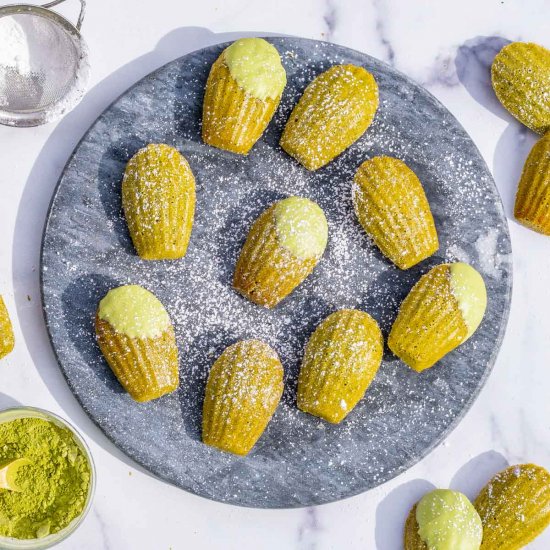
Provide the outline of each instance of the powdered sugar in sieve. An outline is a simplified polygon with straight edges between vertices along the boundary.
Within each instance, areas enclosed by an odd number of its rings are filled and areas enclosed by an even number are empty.
[[[32,126],[48,122],[59,117],[76,105],[85,91],[89,75],[87,48],[79,33],[79,29],[83,19],[84,2],[81,0],[82,9],[76,28],[62,16],[46,8],[59,4],[59,0],[43,6],[7,6],[0,9],[0,42],[3,46],[0,50],[0,123],[16,126]]]

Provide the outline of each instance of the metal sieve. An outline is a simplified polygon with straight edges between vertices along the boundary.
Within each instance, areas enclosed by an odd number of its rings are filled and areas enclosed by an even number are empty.
[[[58,118],[73,108],[80,100],[85,92],[89,76],[89,68],[87,48],[80,32],[85,10],[85,0],[80,0],[81,7],[76,26],[50,8],[67,0],[56,0],[40,6],[20,4],[0,7],[0,123],[19,127],[40,125]]]

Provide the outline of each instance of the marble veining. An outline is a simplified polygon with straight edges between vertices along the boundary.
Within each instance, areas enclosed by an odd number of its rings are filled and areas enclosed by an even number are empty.
[[[387,26],[389,23],[385,9],[385,4],[384,0],[371,0],[376,14],[375,26],[377,37],[381,44],[385,53],[383,60],[394,67],[395,64],[395,58],[396,54],[393,46],[387,34]]]
[[[323,18],[324,22],[326,26],[326,31],[324,34],[324,39],[328,41],[332,41],[334,31],[336,27],[337,23],[337,7],[334,2],[334,0],[326,0],[326,9]]]

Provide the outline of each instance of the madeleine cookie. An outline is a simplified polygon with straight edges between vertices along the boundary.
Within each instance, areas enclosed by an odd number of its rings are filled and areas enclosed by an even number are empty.
[[[203,418],[202,439],[204,443],[224,451],[239,455],[246,455],[251,450],[266,428],[278,404],[283,392],[283,368],[276,352],[268,345],[258,340],[245,340],[229,346],[215,362],[210,372],[207,384],[203,409]]]
[[[540,134],[545,134],[550,128],[550,50],[534,43],[514,42],[503,47],[494,59],[491,69],[492,84],[498,98],[504,107],[516,118],[526,126]]]
[[[483,524],[483,541],[481,546],[482,550],[518,550],[525,546],[543,532],[550,523],[550,473],[542,467],[532,464],[523,464],[510,467],[495,475],[481,491],[474,502]]]
[[[111,289],[100,302],[96,316],[96,335],[101,350],[107,362],[125,390],[138,402],[148,401],[162,396],[175,390],[179,385],[178,354],[174,331],[169,316],[161,302],[149,291],[139,285],[127,285]]]
[[[437,489],[425,495],[411,510],[406,521],[404,533],[404,550],[479,550],[481,544],[483,533],[482,523],[478,513],[466,496],[459,492],[450,490]]]
[[[435,253],[439,247],[438,238],[432,213],[421,183],[415,174],[405,163],[398,159],[386,156],[373,158],[364,162],[359,168],[355,176],[353,188],[353,201],[356,214],[362,226],[382,252],[387,257],[401,269],[408,269]]]
[[[397,318],[392,327],[388,341],[389,349],[409,366],[419,372],[432,366],[444,356],[471,337],[480,324],[485,312],[487,301],[485,284],[480,274],[470,265],[460,262],[436,266],[420,278],[401,305]]]
[[[297,400],[298,408],[303,411],[322,418],[333,423],[339,423],[349,414],[363,396],[376,374],[381,363],[383,352],[383,338],[379,327],[375,320],[366,313],[358,310],[340,310],[331,314],[316,328],[307,345],[299,376]]]
[[[351,145],[365,132],[372,122],[378,106],[378,86],[373,76],[362,67],[351,65],[336,65],[316,77],[306,88],[302,96],[290,115],[279,143],[283,149],[309,170],[315,170],[327,164]]]
[[[322,209],[313,201],[300,197],[290,197],[276,203],[266,210],[253,224],[239,257],[236,267],[233,282],[235,289],[252,301],[262,306],[273,307],[294,290],[312,271],[324,252],[328,237],[328,225]]]
[[[125,216],[133,243],[140,257],[147,260],[177,259],[183,257],[187,250],[192,228],[196,201],[194,176],[186,159],[173,147],[163,144],[150,144],[138,151],[128,162],[122,184],[122,203]]]
[[[282,65],[278,51],[273,45],[260,38],[245,38],[236,41],[224,50],[213,65],[207,81],[203,106],[202,136],[204,142],[218,148],[241,154],[247,154],[267,127],[279,103],[286,84],[286,73]]]
[[[550,237],[550,132],[534,145],[524,165],[515,200],[514,216],[519,222],[533,230]]]
[[[2,297],[0,295],[0,359],[4,357],[13,351],[15,343],[14,334],[9,314]]]

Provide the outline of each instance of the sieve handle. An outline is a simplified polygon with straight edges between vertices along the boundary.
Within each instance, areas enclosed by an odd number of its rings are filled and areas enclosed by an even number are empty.
[[[77,30],[80,31],[84,17],[86,4],[85,0],[80,0],[81,7],[78,19],[76,25],[75,25]],[[46,8],[50,8],[60,4],[67,0],[54,0],[52,1],[41,5],[41,7]]]

